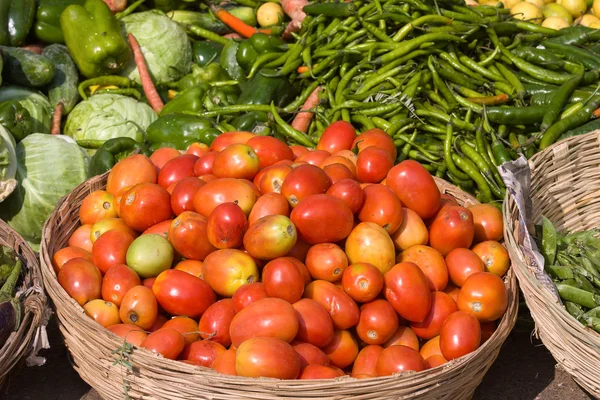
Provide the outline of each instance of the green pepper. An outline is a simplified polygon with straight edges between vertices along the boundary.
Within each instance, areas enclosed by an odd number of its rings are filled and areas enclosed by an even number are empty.
[[[35,15],[36,5],[35,0],[0,0],[0,45],[6,45],[16,47],[23,44],[32,27]]]
[[[200,112],[204,110],[203,101],[204,97],[210,87],[208,83],[200,82],[197,86],[193,86],[181,92],[174,98],[165,104],[160,113],[161,116],[178,113],[191,112]]]
[[[216,107],[220,107],[238,104],[238,100],[240,93],[239,89],[237,85],[231,85],[227,86],[214,86],[209,89],[205,97],[205,103],[207,109],[213,109]]]
[[[34,125],[30,114],[27,109],[22,106],[18,101],[7,101],[0,104],[0,125],[4,126],[12,135],[15,139],[17,143],[33,132]]]
[[[62,30],[60,26],[60,15],[69,5],[76,4],[83,5],[86,0],[38,0],[38,5],[34,30],[36,37],[46,43],[64,43],[64,38]]]
[[[238,104],[261,104],[266,105],[274,101],[276,106],[279,107],[286,105],[294,99],[296,95],[296,91],[287,78],[282,76],[267,76],[274,75],[274,70],[263,69],[243,85],[241,94],[238,100]]]
[[[108,171],[120,160],[127,157],[137,150],[141,148],[141,144],[133,139],[128,137],[111,138],[104,142],[100,148],[95,152],[90,161],[89,168],[90,176],[94,176],[102,174]]]
[[[180,90],[184,90],[198,85],[203,82],[207,83],[230,80],[230,78],[224,69],[218,64],[212,63],[203,68],[197,65],[192,65],[192,72],[186,75],[173,85]]]
[[[154,150],[163,147],[172,147],[181,150],[186,150],[189,145],[195,142],[200,142],[209,145],[221,132],[213,127],[213,123],[210,119],[196,115],[182,114],[170,114],[158,118],[146,129],[146,140],[151,150]]]
[[[224,48],[221,54],[220,61],[221,66],[227,73],[231,78],[242,82],[245,78],[245,74],[241,66],[237,60],[237,52],[241,43],[231,40]]]
[[[268,115],[266,112],[255,111],[244,114],[234,119],[231,124],[239,131],[253,132],[256,127],[260,125],[268,122]]]
[[[68,6],[60,16],[60,25],[64,35],[65,42],[71,54],[81,73],[87,78],[97,77],[103,75],[113,75],[125,67],[130,59],[131,55],[129,47],[122,34],[118,21],[109,8],[102,0],[87,0],[83,6],[75,4]]]
[[[249,71],[256,59],[258,55],[258,53],[252,44],[250,40],[246,40],[241,42],[236,53],[236,59],[239,64],[244,70]]]
[[[216,60],[217,64],[224,46],[218,43],[210,41],[196,41],[193,46],[193,59],[195,63],[201,67],[205,67]]]
[[[251,38],[241,42],[236,53],[236,59],[239,64],[244,70],[249,71],[259,55],[270,53],[280,52],[285,45],[285,42],[279,38],[270,36],[264,33],[255,33]]]

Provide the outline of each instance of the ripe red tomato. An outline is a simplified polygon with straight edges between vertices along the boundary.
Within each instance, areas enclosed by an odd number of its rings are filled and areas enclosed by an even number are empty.
[[[442,326],[440,333],[440,347],[443,357],[448,360],[452,360],[470,353],[475,350],[480,346],[481,336],[481,330],[479,321],[471,314],[461,311],[456,311],[446,318]]]
[[[147,330],[151,328],[157,319],[158,313],[158,304],[155,296],[151,289],[140,285],[141,286],[136,286],[127,291],[127,292],[123,298],[120,309],[120,317],[122,322],[135,325],[142,329]]]
[[[355,177],[350,169],[346,166],[342,164],[338,163],[327,165],[322,169],[327,175],[331,179],[332,185],[339,181],[349,179],[353,181]]]
[[[396,160],[397,152],[396,147],[391,137],[384,131],[378,128],[372,128],[355,137],[351,149],[357,149],[359,153],[372,146],[386,150],[391,156],[393,160]]]
[[[292,160],[295,158],[292,149],[284,142],[276,138],[269,136],[256,136],[248,140],[247,145],[251,147],[259,158],[259,169],[262,169],[282,160]]]
[[[502,212],[496,207],[490,204],[476,204],[467,208],[472,212],[475,229],[474,238],[474,242],[477,243],[489,240],[496,241],[500,241],[503,236],[503,219]]]
[[[331,153],[327,151],[321,150],[312,150],[298,157],[294,160],[295,164],[303,162],[316,166],[320,166],[321,162],[331,155]]]
[[[207,233],[208,241],[215,247],[219,249],[230,248],[236,248],[242,245],[243,241],[244,235],[248,227],[248,222],[246,216],[241,208],[234,203],[223,203],[214,208],[208,219],[207,226]]]
[[[352,364],[356,358],[359,352],[358,344],[352,335],[348,330],[335,330],[332,341],[321,350],[328,356],[331,365],[340,368],[345,368]]]
[[[101,294],[102,276],[100,270],[90,261],[84,258],[73,258],[65,263],[59,271],[58,276],[58,282],[65,290],[78,304],[82,306],[91,300],[101,298]]]
[[[259,272],[255,260],[243,251],[235,249],[221,249],[213,252],[206,257],[204,261],[202,274],[203,278],[212,288],[218,294],[225,297],[230,297],[243,285],[259,281]]]
[[[68,243],[69,247],[75,247],[83,249],[91,254],[93,243],[91,238],[92,236],[92,229],[93,225],[89,224],[84,224],[77,228],[70,237]]]
[[[193,171],[194,175],[201,178],[206,175],[212,175],[213,171],[213,167],[214,161],[219,153],[214,151],[211,151],[199,157],[196,161],[194,165]],[[207,181],[206,178],[202,180]]]
[[[307,197],[299,203],[291,212],[290,216],[298,232],[299,238],[310,244],[325,243],[334,243],[347,237],[352,230],[354,223],[354,217],[350,209],[345,202],[330,195],[324,194],[315,194]]]
[[[113,333],[124,339],[129,343],[135,346],[141,346],[142,341],[147,337],[147,333],[145,332],[135,325],[119,323],[108,327],[107,329]]]
[[[480,322],[481,330],[481,344],[485,343],[486,341],[490,339],[495,332],[497,328],[496,322],[494,321],[489,321],[487,322]]]
[[[186,150],[185,154],[192,154],[198,156],[196,157],[200,157],[205,154],[206,154],[210,151],[210,147],[207,145],[203,143],[197,142],[190,144]]]
[[[175,360],[184,348],[185,344],[185,341],[182,335],[176,330],[172,328],[161,328],[148,335],[146,339],[142,342],[141,346],[153,352],[160,354],[165,358]]]
[[[418,266],[411,262],[401,262],[390,269],[385,275],[385,286],[384,290],[386,298],[400,316],[411,322],[423,322],[426,318],[429,312],[431,305],[431,298],[429,284],[426,277]]]
[[[351,174],[350,178],[352,179],[356,177],[356,165],[352,161],[345,157],[338,155],[332,155],[327,158],[320,163],[319,167],[324,170],[326,167],[331,165],[340,164],[344,166],[349,170]]]
[[[336,121],[328,126],[323,132],[316,147],[317,150],[325,150],[332,154],[333,154],[341,150],[350,150],[356,137],[356,133],[354,127],[349,123],[345,121]]]
[[[172,318],[165,322],[162,326],[164,328],[172,328],[176,330],[182,334],[187,345],[197,341],[199,337],[198,330],[198,323],[193,319],[186,316],[177,316]]]
[[[287,174],[281,188],[281,193],[286,197],[292,208],[296,207],[301,201],[311,195],[324,194],[331,185],[331,180],[320,167],[312,165],[300,165]]]
[[[440,252],[431,247],[420,245],[415,245],[408,249],[398,255],[397,260],[400,262],[411,262],[415,264],[420,268],[427,278],[430,290],[442,290],[448,285],[448,270],[444,258]]]
[[[249,339],[257,337],[271,337],[290,342],[296,337],[299,325],[295,310],[289,302],[276,298],[266,298],[257,301],[247,306],[238,312],[230,323],[230,333],[232,344],[239,349],[241,344]]]
[[[161,235],[162,236],[166,238],[168,238],[168,231],[173,220],[169,219],[154,225],[143,232],[142,235],[155,234]]]
[[[290,165],[281,163],[281,164],[272,165],[259,172],[261,176],[258,183],[259,189],[262,194],[273,193],[271,192],[280,193],[284,181],[287,176],[294,168]]]
[[[141,232],[160,222],[172,218],[173,214],[171,207],[171,198],[169,193],[157,184],[143,183],[134,186],[125,193],[122,198],[120,204],[120,215],[124,222],[130,227]]]
[[[331,243],[322,243],[311,246],[306,256],[305,263],[313,279],[319,279],[334,282],[340,280],[344,271],[348,266],[348,260],[343,250],[335,244]]]
[[[233,144],[240,143],[244,144],[257,135],[250,132],[240,131],[224,132],[212,141],[211,146],[212,151],[220,152],[230,145]]]
[[[140,278],[133,269],[124,264],[117,264],[109,268],[103,278],[101,291],[103,300],[112,302],[118,307],[120,307],[123,299],[128,290],[141,284]]]
[[[360,309],[360,319],[356,327],[356,331],[359,338],[365,343],[373,345],[381,345],[391,338],[397,329],[399,324],[398,316],[392,306],[385,300],[381,299],[377,299],[362,305]]]
[[[385,348],[398,345],[406,346],[415,350],[418,351],[420,346],[418,338],[412,329],[408,326],[400,325],[388,341],[383,344],[384,349]]]
[[[119,264],[125,264],[127,251],[134,238],[128,233],[117,230],[112,230],[104,233],[94,242],[92,250],[92,261],[104,275],[112,266]]]
[[[434,179],[430,174],[422,165],[415,161],[411,160],[405,160],[390,169],[386,178],[386,186],[393,190],[397,194],[403,205],[413,210],[423,219],[433,216],[438,210],[440,203],[440,192],[435,183]]]
[[[357,324],[359,320],[360,311],[357,305],[352,298],[345,293],[342,289],[329,282],[321,280],[316,280],[306,285],[303,297],[314,300],[325,307],[331,317],[335,328],[341,330],[350,328]]]
[[[81,224],[93,224],[100,220],[107,218],[113,218],[117,217],[117,212],[114,203],[114,195],[111,194],[103,190],[96,190],[85,197],[79,210],[79,218]]]
[[[382,289],[384,284],[384,276],[378,268],[368,263],[355,263],[347,267],[344,271],[342,277],[342,285],[343,289],[351,298],[357,302],[362,303],[370,302],[378,296]]]
[[[431,294],[432,298],[430,311],[423,322],[414,322],[409,325],[418,337],[427,340],[439,335],[442,325],[447,317],[454,312],[457,311],[457,306],[454,300],[447,294],[443,292],[437,291]]]
[[[309,343],[317,347],[321,348],[327,345],[333,340],[334,332],[333,322],[328,312],[323,305],[311,299],[305,298],[294,303],[293,306],[296,312],[299,323],[298,331],[296,336],[296,340]]]
[[[352,369],[351,376],[356,378],[357,376],[366,375],[373,377],[377,376],[376,368],[377,362],[381,353],[383,352],[384,348],[380,346],[376,345],[367,345],[361,349],[357,356]]]
[[[357,181],[350,179],[345,179],[334,183],[325,193],[344,201],[348,206],[353,214],[357,213],[363,205],[365,197],[363,189]]]
[[[479,243],[472,247],[472,251],[480,257],[484,264],[486,272],[492,273],[500,277],[504,276],[510,266],[510,257],[503,245],[495,241],[485,241]]]
[[[70,247],[65,247],[57,251],[52,258],[52,262],[55,273],[57,274],[60,269],[65,263],[71,259],[76,258],[83,258],[92,261],[92,254],[86,250],[78,247],[68,246]]]
[[[386,230],[374,223],[370,222],[361,222],[353,228],[345,243],[345,251],[350,263],[356,263],[363,262],[372,264],[385,274],[395,263],[395,249],[392,241]]]
[[[270,215],[278,215],[289,216],[289,204],[284,196],[279,193],[271,192],[272,193],[267,193],[258,198],[251,211],[248,218],[248,224],[251,225],[261,218]]]
[[[279,298],[293,304],[302,298],[304,290],[304,279],[300,271],[296,265],[290,261],[283,258],[275,258],[264,266],[262,273],[262,280],[265,291],[269,297]]]
[[[329,359],[325,353],[319,348],[309,343],[294,340],[291,344],[300,357],[301,365],[301,371],[309,365],[329,365]]]
[[[106,327],[120,323],[119,310],[117,306],[113,303],[106,301],[102,299],[95,299],[86,303],[83,307],[87,316],[91,318],[96,322],[102,326],[106,328]]]
[[[300,145],[291,145],[290,148],[293,151],[294,155],[294,159],[298,158],[298,157],[307,153],[311,151],[310,150],[304,146]]]
[[[261,260],[270,260],[284,256],[292,249],[296,242],[297,238],[297,234],[295,226],[288,217],[281,215],[268,215],[258,220],[251,225],[245,233],[243,239],[243,244],[245,249],[253,258]]]
[[[169,230],[168,237],[175,250],[185,258],[202,261],[211,253],[217,249],[209,242],[207,229],[209,220],[205,217],[193,211],[185,211],[175,218],[171,224]]]
[[[235,365],[236,361],[236,349],[228,349],[217,357],[211,366],[215,371],[219,373],[228,375],[237,376]]]
[[[159,310],[159,313],[154,323],[148,330],[150,332],[155,332],[163,327],[164,325],[169,319]]]
[[[459,310],[469,313],[476,317],[481,322],[495,321],[503,315],[508,306],[508,293],[502,279],[496,275],[488,272],[478,272],[469,276],[465,281],[459,292],[457,304]]]
[[[450,279],[454,285],[461,287],[469,276],[477,272],[484,272],[485,270],[484,264],[477,254],[470,250],[465,248],[458,248],[451,251],[446,257],[446,263]]]
[[[252,283],[249,283],[242,286],[236,290],[232,297],[232,299],[235,311],[238,312],[250,304],[264,298],[268,297],[262,282],[256,282]]]
[[[156,168],[149,158],[141,154],[134,154],[117,162],[113,167],[109,173],[107,182],[106,191],[113,195],[117,195],[121,189],[130,186],[134,186],[140,183],[157,183],[157,173]]]
[[[386,376],[405,371],[414,371],[418,372],[426,369],[425,362],[418,351],[406,346],[399,345],[386,348],[381,353],[376,365],[377,376]]]
[[[176,182],[171,194],[170,201],[171,207],[175,215],[179,215],[185,211],[195,211],[193,204],[193,199],[195,194],[206,182],[196,177],[188,177]]]
[[[364,193],[364,202],[357,215],[359,220],[363,222],[372,222],[382,227],[391,235],[399,228],[402,222],[402,204],[397,196],[392,190],[385,186],[380,184],[371,184],[363,189]]]
[[[184,154],[167,162],[161,169],[158,175],[158,184],[165,189],[175,182],[177,182],[184,178],[194,176],[194,166],[198,159],[197,156],[190,154]]]
[[[223,345],[215,341],[207,340],[200,340],[186,345],[179,357],[181,359],[193,361],[195,365],[199,365],[209,368],[217,358],[227,350]]]
[[[473,242],[474,232],[473,216],[469,210],[460,206],[446,206],[436,216],[431,225],[429,230],[430,240],[430,246],[441,252],[445,256],[449,254],[454,248],[469,248]]]
[[[259,159],[252,147],[246,144],[237,143],[230,145],[218,153],[213,163],[213,174],[219,178],[228,178],[251,179],[255,176],[259,169]]]
[[[161,168],[169,161],[180,156],[181,156],[181,152],[174,148],[167,147],[163,147],[158,149],[151,154],[149,158],[156,168],[158,173]]]
[[[309,365],[301,371],[298,379],[331,379],[339,377],[344,375],[343,371],[338,368],[332,366],[318,365]]]
[[[385,179],[389,171],[393,166],[395,161],[387,150],[378,147],[372,146],[366,148],[359,153],[356,166],[356,176],[359,182],[370,183],[377,183]]]
[[[299,375],[301,363],[299,355],[290,344],[280,339],[269,337],[255,337],[244,342],[238,347],[236,355],[236,369],[238,376],[253,377],[266,377],[282,379],[296,379]]]
[[[181,271],[170,269],[159,274],[153,285],[152,290],[158,302],[164,310],[173,315],[181,315],[196,319],[202,315],[210,305],[216,301],[216,296],[209,285],[202,279]]]
[[[201,316],[198,326],[198,331],[201,332],[200,335],[203,339],[208,339],[217,342],[226,347],[231,346],[231,338],[229,332],[231,322],[236,314],[233,300],[227,298],[218,301],[210,306],[208,308]]]
[[[209,181],[196,192],[193,200],[195,211],[201,214],[208,218],[214,209],[219,205],[226,202],[232,202],[240,206],[247,216],[253,207],[257,197],[252,187],[242,180],[231,178],[222,178]]]

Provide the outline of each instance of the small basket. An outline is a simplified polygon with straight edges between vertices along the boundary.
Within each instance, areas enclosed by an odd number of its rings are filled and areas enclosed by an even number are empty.
[[[518,294],[516,280],[511,270],[504,278],[509,294],[509,306],[494,335],[475,352],[436,368],[418,373],[410,372],[390,377],[359,379],[344,377],[328,380],[278,380],[265,378],[253,379],[219,374],[213,370],[166,359],[145,349],[135,348],[129,358],[132,370],[113,364],[117,356],[112,353],[123,345],[123,339],[105,329],[85,315],[84,311],[63,289],[58,283],[51,264],[51,256],[66,244],[70,235],[79,226],[78,211],[85,196],[95,190],[104,189],[108,174],[92,178],[80,185],[69,195],[61,200],[44,226],[41,247],[41,261],[46,288],[56,307],[60,330],[73,357],[75,371],[105,399],[123,400],[126,386],[129,397],[139,399],[205,399],[220,400],[259,399],[263,400],[278,399],[375,399],[469,399],[498,355],[501,346],[515,324],[518,305]],[[476,199],[442,180],[435,179],[441,191],[451,195],[464,205],[477,204]]]
[[[580,231],[600,227],[600,130],[585,135],[573,137],[560,142],[537,154],[529,160],[531,175],[532,222],[539,223],[542,215],[546,217],[556,226],[557,230]],[[507,196],[504,205],[504,231],[505,243],[512,261],[512,267],[517,277],[527,305],[536,324],[536,329],[540,338],[556,360],[583,388],[596,397],[600,399],[600,335],[592,330],[585,327],[569,314],[549,290],[537,280],[527,258],[521,249],[522,239],[519,232],[519,216],[517,206],[512,196]]]
[[[42,279],[38,256],[20,235],[16,232],[4,221],[0,218],[0,244],[13,248],[22,259],[25,275],[21,285],[17,287],[17,291],[21,293],[23,316],[18,330],[12,333],[5,344],[0,349],[0,388],[4,384],[10,373],[15,372],[30,355],[35,356],[35,352],[41,347],[47,347],[46,343],[45,328],[49,316],[48,311],[47,298],[43,290]],[[33,360],[34,364],[39,363]]]

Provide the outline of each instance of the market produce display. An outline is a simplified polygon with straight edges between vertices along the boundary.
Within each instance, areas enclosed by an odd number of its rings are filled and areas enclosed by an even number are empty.
[[[24,266],[14,250],[8,246],[0,245],[0,349],[4,345],[11,333],[19,328],[22,314],[22,310],[20,300],[15,297],[15,292]]]

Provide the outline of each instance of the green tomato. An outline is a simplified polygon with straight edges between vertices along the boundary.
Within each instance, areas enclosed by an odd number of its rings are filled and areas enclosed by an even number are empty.
[[[127,265],[133,269],[140,277],[145,278],[155,277],[167,269],[171,268],[174,256],[174,250],[170,242],[164,236],[157,234],[149,234],[140,236],[133,241],[127,251],[126,258]]]

